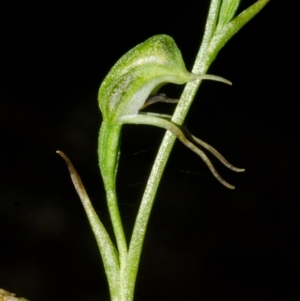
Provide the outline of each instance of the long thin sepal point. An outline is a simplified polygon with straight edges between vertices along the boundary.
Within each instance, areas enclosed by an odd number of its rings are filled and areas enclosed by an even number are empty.
[[[60,151],[56,151],[65,161],[69,170],[72,181],[77,192],[79,196],[85,210],[90,224],[94,234],[102,257],[105,270],[108,280],[111,296],[117,296],[119,289],[119,266],[118,255],[116,250],[107,232],[95,211],[93,207],[87,194],[83,184],[77,172],[72,163],[69,159],[64,153]]]

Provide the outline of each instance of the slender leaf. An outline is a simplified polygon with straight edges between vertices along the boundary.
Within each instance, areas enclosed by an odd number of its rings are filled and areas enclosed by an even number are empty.
[[[242,0],[223,0],[221,6],[219,14],[218,22],[217,26],[217,30],[218,30],[231,21],[234,16],[241,1]]]

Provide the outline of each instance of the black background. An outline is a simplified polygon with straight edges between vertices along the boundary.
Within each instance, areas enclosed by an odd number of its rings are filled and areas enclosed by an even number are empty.
[[[62,150],[70,157],[79,172],[102,221],[110,228],[102,182],[97,163],[97,139],[101,118],[97,102],[97,91],[102,80],[118,58],[135,45],[156,34],[165,33],[173,37],[181,50],[187,66],[190,71],[202,37],[209,1],[187,1],[161,5],[162,1],[140,2],[140,1],[84,3],[66,5],[44,2],[34,5],[29,3],[5,5],[2,10],[1,24],[0,157],[0,286],[34,301],[46,300],[109,300],[107,285],[96,245],[80,202],[72,186],[65,164],[55,151]],[[298,38],[296,9],[287,8],[287,2],[271,0],[267,7],[238,33],[220,53],[208,72],[231,79],[233,87],[214,82],[203,82],[185,123],[192,133],[216,147],[230,162],[247,169],[244,174],[236,174],[227,170],[213,159],[221,175],[237,188],[233,191],[228,190],[215,180],[200,159],[177,141],[169,161],[157,197],[149,224],[138,276],[135,300],[194,300],[209,301],[222,300],[291,301],[300,300],[299,278],[300,266],[300,251],[299,158],[298,119],[299,115],[297,79],[298,54],[295,42]],[[123,130],[118,186],[119,200],[126,232],[129,238],[142,193],[164,131],[155,127],[126,125]],[[174,106],[164,104],[151,107],[152,111],[172,113]],[[169,86],[164,90],[172,97],[178,97],[183,87]],[[254,2],[243,0],[240,11]]]

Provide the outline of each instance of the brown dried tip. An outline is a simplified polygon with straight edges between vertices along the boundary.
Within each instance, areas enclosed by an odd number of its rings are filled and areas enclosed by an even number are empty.
[[[81,199],[82,196],[87,197],[87,194],[80,177],[77,172],[72,163],[66,155],[62,152],[58,150],[58,151],[55,152],[60,155],[65,161],[69,170],[72,181],[77,192]]]

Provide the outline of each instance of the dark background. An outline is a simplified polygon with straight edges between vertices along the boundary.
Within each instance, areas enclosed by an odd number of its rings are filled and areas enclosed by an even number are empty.
[[[95,241],[80,202],[72,186],[65,164],[55,151],[62,150],[70,157],[80,174],[101,220],[110,228],[102,182],[97,163],[97,139],[101,118],[97,102],[97,92],[100,84],[112,65],[129,49],[153,35],[163,33],[171,35],[177,43],[190,70],[202,37],[209,1],[187,1],[162,6],[161,2],[124,1],[120,4],[99,1],[95,4],[81,3],[68,6],[46,2],[35,5],[29,3],[5,5],[2,10],[1,24],[0,157],[0,287],[24,296],[32,301],[51,300],[109,300],[107,285]],[[214,82],[204,81],[186,120],[186,124],[192,133],[216,147],[230,162],[247,169],[243,175],[230,172],[215,160],[215,165],[222,176],[237,188],[231,192],[215,180],[201,160],[178,141],[170,158],[159,190],[150,221],[140,266],[135,300],[190,300],[213,301],[221,300],[292,301],[300,300],[299,278],[300,260],[299,150],[298,128],[299,108],[297,98],[299,84],[293,74],[298,72],[298,53],[294,40],[299,37],[296,26],[296,9],[287,9],[287,2],[271,0],[267,7],[238,33],[220,53],[208,72],[231,79],[233,87]],[[155,127],[126,125],[123,130],[118,187],[120,206],[127,235],[129,238],[142,193],[164,131]],[[151,107],[152,111],[172,113],[174,106],[164,104]],[[171,86],[164,89],[170,97],[178,97],[183,87]],[[241,10],[254,2],[242,0]]]

